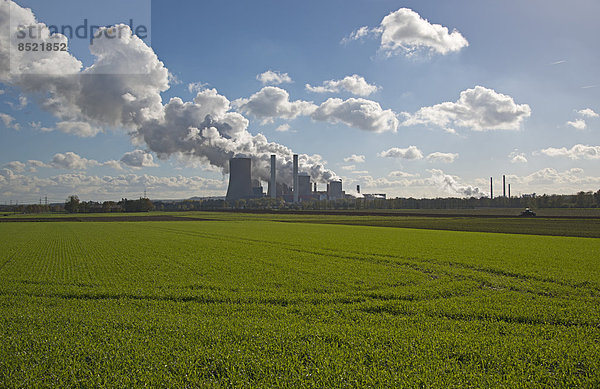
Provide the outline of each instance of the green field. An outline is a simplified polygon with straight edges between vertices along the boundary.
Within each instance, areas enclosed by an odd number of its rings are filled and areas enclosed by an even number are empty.
[[[0,387],[312,387],[317,388],[352,387],[599,387],[600,379],[600,239],[549,235],[596,236],[585,231],[598,231],[597,221],[589,220],[558,228],[554,220],[539,221],[518,232],[508,219],[494,227],[499,233],[444,231],[449,220],[406,218],[405,222],[420,223],[415,230],[378,218],[204,214],[210,221],[0,223]],[[454,224],[488,231],[475,220],[462,218]],[[379,224],[386,227],[346,224]]]

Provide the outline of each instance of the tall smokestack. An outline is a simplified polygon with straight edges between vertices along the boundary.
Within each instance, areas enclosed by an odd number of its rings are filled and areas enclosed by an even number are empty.
[[[503,177],[503,197],[506,197],[506,178],[504,174]]]
[[[493,196],[493,177],[490,177],[490,197],[491,199],[495,198]]]
[[[360,185],[357,185],[356,189],[357,187],[357,193],[360,194]]]
[[[316,194],[317,190],[317,184],[315,181],[314,186],[314,191]]]
[[[296,203],[299,201],[299,190],[298,169],[298,155],[294,153],[293,158],[293,202]]]
[[[508,197],[511,198],[511,184],[508,184]]]
[[[270,189],[270,197],[273,199],[277,198],[276,197],[276,190],[277,192],[276,185],[276,155],[271,155],[271,168]]]

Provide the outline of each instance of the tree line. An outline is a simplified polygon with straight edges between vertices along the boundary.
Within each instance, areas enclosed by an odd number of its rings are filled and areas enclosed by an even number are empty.
[[[81,213],[142,212],[153,211],[192,211],[215,210],[248,209],[287,209],[310,210],[338,210],[411,209],[464,209],[487,208],[524,208],[528,207],[533,209],[548,208],[600,208],[600,189],[596,192],[581,192],[571,195],[530,195],[518,197],[476,198],[435,198],[431,199],[401,198],[368,200],[360,198],[349,198],[337,200],[309,200],[294,204],[285,202],[282,198],[274,199],[266,197],[255,199],[228,201],[221,199],[194,199],[179,201],[152,201],[146,197],[135,200],[122,199],[118,202],[112,201],[99,202],[91,201],[80,201],[77,195],[69,196],[63,205],[56,204],[50,205],[37,204],[5,206],[0,206],[1,212],[34,213],[57,212]]]

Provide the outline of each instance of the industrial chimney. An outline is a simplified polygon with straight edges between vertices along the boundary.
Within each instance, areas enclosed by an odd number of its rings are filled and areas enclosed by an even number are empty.
[[[253,196],[251,177],[251,158],[232,158],[230,161],[230,173],[229,184],[226,197],[227,201],[248,198]]]
[[[495,198],[493,196],[493,177],[490,177],[490,197],[491,199]]]
[[[503,177],[503,197],[506,197],[506,178],[504,174]]]
[[[360,185],[357,185],[356,188],[358,194],[362,193],[360,191]]]
[[[299,201],[299,190],[298,169],[298,155],[294,153],[293,158],[293,202],[296,203]]]
[[[508,197],[511,198],[511,184],[508,184]]]
[[[271,175],[269,189],[270,187],[270,197],[275,200],[277,191],[276,186],[276,155],[271,155]]]

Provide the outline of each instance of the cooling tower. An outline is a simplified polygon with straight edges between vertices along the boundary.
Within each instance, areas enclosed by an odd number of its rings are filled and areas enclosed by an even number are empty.
[[[299,201],[299,194],[298,167],[298,155],[294,153],[293,158],[293,202],[296,203]]]
[[[310,178],[311,178],[308,174],[304,173],[300,173],[298,176],[298,194],[300,198],[309,198],[311,195],[311,185]]]
[[[270,198],[275,199],[277,195],[276,184],[276,155],[271,155],[271,176],[269,185],[270,193]]]
[[[251,177],[251,158],[232,158],[230,161],[230,175],[229,184],[226,197],[228,201],[233,200],[244,199],[253,197],[253,193]]]
[[[342,188],[342,181],[340,180],[338,181],[330,181],[329,185],[328,186],[328,196],[330,200],[344,199],[344,194]]]

